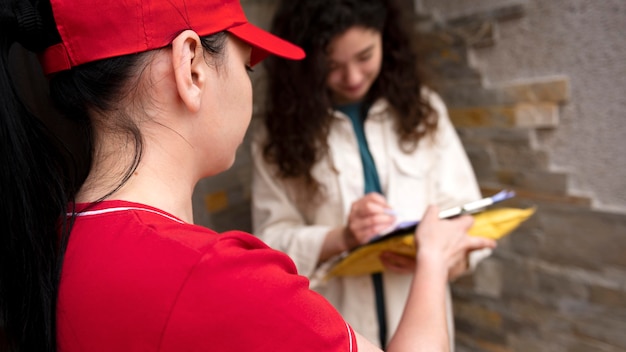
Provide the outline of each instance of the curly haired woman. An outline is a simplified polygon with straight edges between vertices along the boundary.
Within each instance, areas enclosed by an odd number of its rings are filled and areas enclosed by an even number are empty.
[[[286,0],[280,2],[272,24],[272,31],[303,48],[308,55],[303,61],[289,61],[274,57],[267,60],[268,82],[266,113],[251,146],[255,164],[253,178],[253,232],[271,246],[288,254],[295,262],[300,273],[312,278],[323,277],[331,260],[341,253],[354,248],[393,226],[403,213],[413,218],[420,218],[430,203],[444,208],[479,199],[480,192],[471,166],[439,96],[423,85],[418,73],[416,51],[411,47],[412,38],[400,6],[391,0]],[[358,331],[384,348],[397,328],[409,293],[415,267],[415,259],[388,252],[380,257],[387,270],[371,275],[340,277],[327,280],[312,280],[312,288],[324,295]],[[452,280],[468,269],[466,260],[449,273],[448,279]],[[452,337],[452,312],[448,303],[448,326]]]

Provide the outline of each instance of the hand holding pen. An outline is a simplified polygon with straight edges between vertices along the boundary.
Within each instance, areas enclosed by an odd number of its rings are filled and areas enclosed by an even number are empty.
[[[359,199],[352,204],[348,218],[348,222],[346,226],[346,231],[347,241],[350,241],[353,246],[347,246],[350,248],[369,242],[375,236],[394,224],[395,216],[389,213],[390,207],[385,198],[379,193],[372,192]]]

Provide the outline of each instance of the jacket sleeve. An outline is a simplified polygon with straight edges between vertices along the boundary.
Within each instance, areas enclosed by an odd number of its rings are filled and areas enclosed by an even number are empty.
[[[303,215],[298,209],[294,201],[288,194],[288,185],[276,175],[275,167],[267,163],[262,156],[261,143],[263,137],[262,132],[257,129],[257,133],[251,144],[251,153],[253,161],[252,184],[252,209],[253,233],[271,247],[287,254],[295,263],[299,273],[308,277],[312,276],[316,270],[322,245],[326,235],[332,229],[328,226],[307,224]]]

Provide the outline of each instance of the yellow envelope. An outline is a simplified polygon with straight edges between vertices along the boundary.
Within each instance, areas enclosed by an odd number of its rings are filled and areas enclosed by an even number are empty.
[[[335,276],[347,276],[364,275],[384,271],[384,267],[379,258],[382,251],[389,251],[408,256],[415,256],[416,250],[413,230],[406,233],[359,247],[350,252],[343,258],[329,271],[327,278]],[[526,220],[535,212],[535,208],[520,209],[514,208],[494,208],[474,215],[474,223],[468,232],[468,235],[488,238],[496,240],[507,235],[517,228],[520,224]]]

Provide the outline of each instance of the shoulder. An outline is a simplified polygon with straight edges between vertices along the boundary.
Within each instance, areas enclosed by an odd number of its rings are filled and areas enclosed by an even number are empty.
[[[254,287],[273,269],[294,273],[296,268],[287,257],[271,250],[258,239],[248,233],[232,232],[221,234],[204,227],[184,223],[169,214],[141,205],[116,203],[112,206],[96,208],[80,213],[75,222],[65,256],[57,304],[60,342],[65,345],[81,345],[84,350],[97,350],[107,345],[112,350],[126,349],[130,346],[144,346],[143,350],[157,350],[152,347],[165,337],[164,332],[171,327],[172,318],[182,315],[190,320],[180,323],[188,330],[204,329],[205,325],[213,327],[222,320],[214,315],[239,304],[232,292],[240,290],[252,296]],[[184,331],[179,331],[176,340],[179,346],[186,340]],[[184,345],[193,351],[191,343],[197,346],[208,346],[195,340]],[[182,349],[171,346],[160,351],[176,351]],[[251,285],[250,277],[257,277],[257,282]],[[232,301],[225,300],[232,295]]]
[[[154,279],[164,285],[170,285],[177,280],[183,280],[183,276],[195,267],[198,261],[209,254],[217,258],[253,249],[269,249],[266,245],[257,238],[247,233],[235,231],[221,234],[205,227],[186,223],[168,213],[143,205],[126,202],[115,202],[81,212],[76,218],[71,234],[63,270],[67,272],[79,273],[93,278],[100,274],[100,280],[116,281],[125,277],[131,278],[136,275],[140,279],[131,281],[137,286]],[[91,273],[84,272],[85,262],[92,266]],[[164,280],[167,275],[171,276],[168,280]],[[158,276],[144,275],[150,273]],[[158,277],[159,272],[163,273]]]
[[[180,336],[188,336],[184,341],[201,341],[215,350],[276,351],[308,350],[315,351],[350,351],[349,346],[353,338],[351,329],[335,309],[322,297],[309,289],[308,278],[297,274],[294,263],[283,253],[269,248],[237,232],[228,232],[221,235],[212,247],[207,249],[191,270],[174,303],[163,338],[163,346],[181,346]]]
[[[427,86],[422,86],[420,93],[423,99],[441,116],[441,112],[447,112],[446,105],[441,97],[436,91],[431,88]]]

